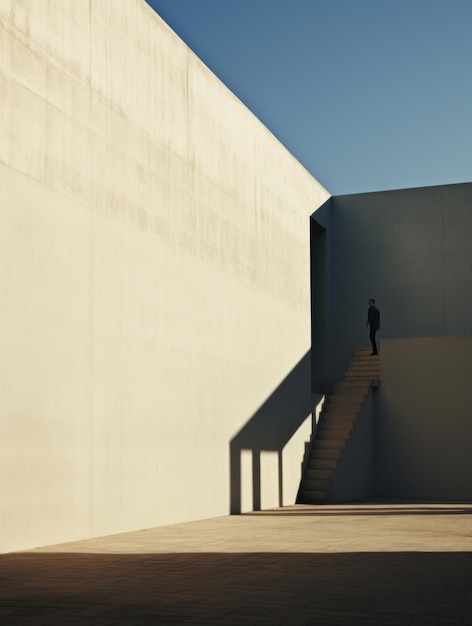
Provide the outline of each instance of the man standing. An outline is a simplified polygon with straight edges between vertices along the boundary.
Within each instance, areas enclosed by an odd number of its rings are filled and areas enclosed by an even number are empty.
[[[375,336],[377,331],[380,330],[380,314],[379,310],[375,307],[375,299],[370,299],[368,302],[369,306],[366,327],[370,327],[369,337],[372,344],[373,351],[370,355],[377,355],[378,353],[376,341]]]

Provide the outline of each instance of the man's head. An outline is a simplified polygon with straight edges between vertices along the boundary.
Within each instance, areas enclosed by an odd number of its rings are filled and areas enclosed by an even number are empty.
[[[368,303],[370,307],[374,307],[375,305],[375,299],[371,298],[372,299],[369,299]]]

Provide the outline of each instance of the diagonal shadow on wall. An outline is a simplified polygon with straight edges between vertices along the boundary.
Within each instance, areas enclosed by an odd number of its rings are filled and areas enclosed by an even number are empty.
[[[321,396],[311,394],[311,351],[310,349],[264,403],[230,442],[230,514],[241,514],[242,498],[241,452],[249,449],[252,453],[252,510],[261,510],[261,452],[266,451],[278,452],[278,486],[279,506],[283,506],[283,474],[282,453],[285,446],[305,420],[313,411]],[[300,481],[302,467],[300,462]]]

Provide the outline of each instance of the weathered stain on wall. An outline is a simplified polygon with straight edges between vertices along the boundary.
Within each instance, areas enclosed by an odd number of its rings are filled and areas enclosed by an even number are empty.
[[[229,441],[247,424],[310,348],[309,216],[329,195],[142,0],[0,0],[0,187],[2,194],[0,217],[0,408],[4,430],[0,443],[0,478],[2,482],[1,551],[227,514],[230,504]],[[308,425],[285,445],[283,475],[286,503],[294,499]],[[263,475],[262,503],[278,505],[272,476]],[[239,477],[243,489],[254,480],[250,470]]]

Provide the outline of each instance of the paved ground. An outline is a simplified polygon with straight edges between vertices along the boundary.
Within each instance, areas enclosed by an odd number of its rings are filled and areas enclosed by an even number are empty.
[[[472,505],[398,504],[375,504],[348,506],[295,506],[257,513],[195,522],[61,545],[0,556],[0,623],[4,626],[17,625],[149,625],[153,624],[250,625],[270,624],[303,625],[395,626],[472,625]]]

